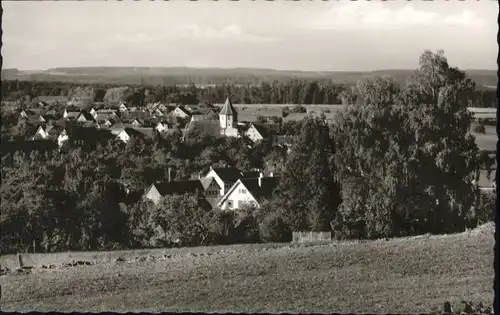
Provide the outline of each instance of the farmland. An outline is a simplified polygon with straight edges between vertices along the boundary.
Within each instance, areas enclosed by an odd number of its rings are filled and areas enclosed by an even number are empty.
[[[28,274],[9,274],[0,278],[2,290],[2,308],[6,311],[135,311],[156,312],[160,311],[289,312],[406,312],[411,313],[428,312],[441,307],[444,301],[449,300],[457,307],[461,299],[480,301],[490,306],[493,298],[493,226],[489,224],[461,234],[356,242],[335,242],[313,246],[283,244],[258,246],[252,245],[212,247],[209,252],[194,248],[183,251],[165,250],[162,255],[142,260],[132,260],[121,262],[109,262],[88,266],[36,270]]]

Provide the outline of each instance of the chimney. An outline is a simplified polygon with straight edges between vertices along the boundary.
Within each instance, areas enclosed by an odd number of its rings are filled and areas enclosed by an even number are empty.
[[[171,182],[171,167],[168,167],[168,182]]]
[[[263,174],[261,171],[259,174],[258,180],[258,184],[260,188],[262,186],[262,182]]]

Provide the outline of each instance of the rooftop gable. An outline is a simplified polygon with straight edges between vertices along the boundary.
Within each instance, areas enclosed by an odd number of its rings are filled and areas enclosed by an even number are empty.
[[[236,115],[237,112],[236,111],[233,106],[231,101],[230,100],[228,96],[219,114],[222,115]]]

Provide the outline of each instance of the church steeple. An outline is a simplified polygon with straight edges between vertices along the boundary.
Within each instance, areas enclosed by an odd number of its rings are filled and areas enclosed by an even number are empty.
[[[231,127],[234,127],[237,123],[237,113],[230,100],[228,96],[219,114],[219,118],[221,127],[224,129]]]
[[[227,97],[225,102],[221,110],[220,114],[223,115],[235,115],[236,113],[236,111],[233,106],[231,101],[230,101],[229,97]]]

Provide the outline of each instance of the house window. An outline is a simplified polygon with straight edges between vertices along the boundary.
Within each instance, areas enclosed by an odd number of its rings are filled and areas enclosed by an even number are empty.
[[[233,208],[233,201],[232,200],[228,200],[227,204],[228,208]]]
[[[240,193],[245,194],[246,194],[246,189],[240,189]]]

